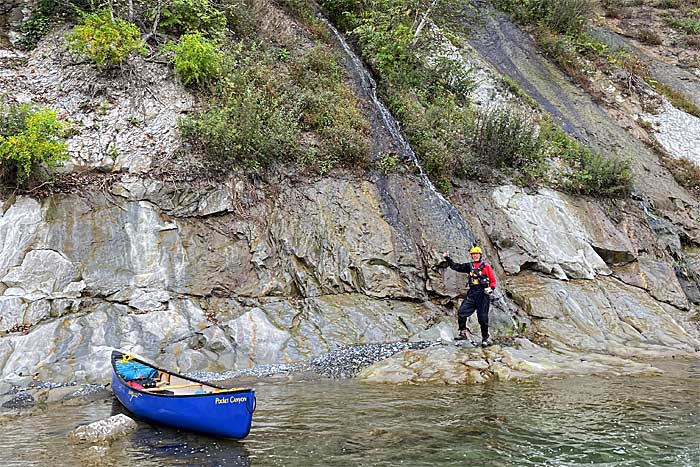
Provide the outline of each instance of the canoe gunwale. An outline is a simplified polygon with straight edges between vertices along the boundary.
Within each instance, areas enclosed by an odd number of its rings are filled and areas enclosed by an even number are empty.
[[[129,361],[134,361],[147,366],[161,372],[203,385],[219,390],[215,393],[195,394],[162,394],[157,391],[151,392],[132,387],[128,385],[126,380],[120,375],[116,367],[116,363],[124,355],[129,355],[119,351],[113,350],[111,357],[112,370],[118,381],[123,385],[134,391],[151,396],[170,398],[210,397],[214,395],[219,396],[223,394],[232,394],[246,392],[254,392],[253,388],[226,388],[219,385],[203,381],[154,366],[154,365],[134,357]]]

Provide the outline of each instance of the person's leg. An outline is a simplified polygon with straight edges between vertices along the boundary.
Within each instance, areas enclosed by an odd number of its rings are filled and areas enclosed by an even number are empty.
[[[489,338],[489,318],[488,316],[490,304],[489,296],[485,294],[482,294],[477,303],[477,315],[478,321],[480,325],[482,337],[482,342],[487,342]]]
[[[475,312],[476,308],[476,303],[473,296],[468,295],[463,301],[459,308],[458,313],[458,328],[460,332],[460,336],[465,337],[467,332],[466,323],[467,319]]]

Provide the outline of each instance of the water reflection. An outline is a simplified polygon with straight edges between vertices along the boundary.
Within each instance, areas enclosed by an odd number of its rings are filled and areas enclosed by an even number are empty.
[[[154,462],[158,465],[169,466],[227,467],[247,467],[251,466],[250,453],[242,442],[204,436],[172,430],[167,428],[142,424],[141,428],[131,437],[128,448],[133,454],[133,459],[144,461]]]
[[[639,466],[700,466],[700,444],[698,434],[700,423],[700,366],[693,361],[658,377],[594,377],[538,380],[524,383],[498,383],[475,386],[378,386],[349,381],[261,381],[255,385],[259,403],[250,437],[238,442],[186,433],[141,422],[136,433],[114,443],[98,462],[105,465],[174,466],[303,466],[392,465],[567,466],[580,465]],[[0,467],[85,465],[94,453],[66,445],[66,434],[78,425],[105,418],[122,408],[110,401],[79,407],[61,407],[0,425]]]

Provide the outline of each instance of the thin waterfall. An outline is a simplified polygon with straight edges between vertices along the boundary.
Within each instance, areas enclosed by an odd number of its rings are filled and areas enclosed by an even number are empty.
[[[404,159],[409,159],[415,166],[422,182],[446,209],[448,220],[464,231],[473,239],[471,230],[458,211],[435,187],[426,174],[418,158],[405,137],[397,121],[388,109],[378,97],[376,82],[367,69],[362,61],[347,43],[343,35],[326,18],[319,14],[318,18],[325,23],[336,39],[352,65],[354,72],[358,75],[361,88],[372,103],[377,113],[381,118],[385,128],[389,133],[398,152]]]

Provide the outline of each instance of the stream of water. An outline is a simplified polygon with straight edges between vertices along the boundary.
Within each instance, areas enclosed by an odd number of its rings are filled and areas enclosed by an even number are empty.
[[[471,229],[458,211],[435,187],[425,172],[420,161],[405,137],[398,122],[377,94],[377,84],[366,66],[349,45],[342,34],[323,15],[318,18],[324,23],[335,38],[339,47],[342,51],[346,58],[346,66],[356,86],[356,90],[368,100],[372,107],[374,114],[380,117],[379,125],[372,126],[376,132],[380,129],[386,132],[393,145],[393,149],[402,157],[409,160],[415,168],[422,182],[429,190],[429,196],[434,197],[448,215],[447,222],[454,223],[458,231],[471,233]]]
[[[470,386],[407,386],[369,385],[350,380],[295,381],[266,379],[255,384],[258,400],[252,431],[245,441],[230,441],[181,432],[141,422],[137,431],[111,445],[99,465],[180,466],[206,467],[223,466],[309,466],[393,465],[554,466],[592,465],[605,466],[700,466],[700,365],[697,361],[668,364],[664,375],[651,377],[573,377],[561,379],[542,379],[521,383],[502,382]],[[0,465],[7,467],[23,466],[62,467],[90,464],[95,456],[87,447],[67,445],[66,436],[75,426],[105,418],[121,408],[110,400],[77,407],[60,407],[3,423],[0,441]]]

